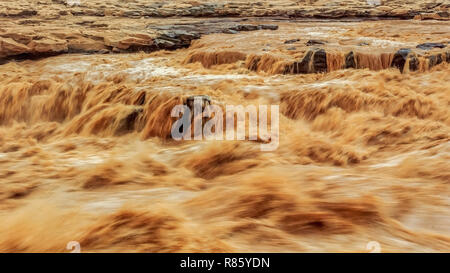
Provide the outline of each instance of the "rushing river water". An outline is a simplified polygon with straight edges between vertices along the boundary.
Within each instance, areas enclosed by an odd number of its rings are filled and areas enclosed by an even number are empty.
[[[346,251],[367,252],[367,243],[377,241],[383,251],[450,251],[450,64],[446,63],[414,72],[401,73],[398,69],[383,67],[382,54],[393,54],[397,49],[429,41],[450,41],[448,23],[399,22],[395,29],[389,21],[376,22],[328,23],[280,23],[280,31],[258,31],[233,35],[213,34],[196,41],[190,48],[167,52],[108,55],[65,55],[38,60],[6,63],[0,67],[0,252],[66,251],[67,242],[78,241],[85,252],[135,251],[146,252],[218,251],[223,252],[281,252]],[[175,141],[170,139],[171,109],[190,95],[208,95],[213,101],[222,105],[280,105],[279,147],[275,151],[261,152],[259,141]],[[305,41],[312,39],[325,39],[329,61],[357,43],[368,43],[359,46],[361,69],[329,69],[326,74],[282,74],[277,68],[306,53]],[[258,54],[267,54],[267,60],[254,71],[248,69],[249,60]],[[285,44],[286,40],[300,38],[300,44]]]

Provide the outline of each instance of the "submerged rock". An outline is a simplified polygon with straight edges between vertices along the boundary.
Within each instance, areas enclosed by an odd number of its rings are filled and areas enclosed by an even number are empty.
[[[307,46],[318,45],[322,45],[326,44],[326,41],[318,40],[309,40],[306,44]]]
[[[284,44],[290,44],[295,43],[300,41],[300,39],[290,39],[292,40],[288,40],[284,41]]]

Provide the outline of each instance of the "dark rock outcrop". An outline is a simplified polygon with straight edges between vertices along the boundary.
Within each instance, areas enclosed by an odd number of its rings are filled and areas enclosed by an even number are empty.
[[[440,54],[436,54],[438,55],[433,55],[428,57],[429,63],[429,68],[433,67],[442,63],[443,61],[442,55]]]
[[[257,25],[245,24],[241,24],[230,28],[231,30],[240,31],[253,31],[258,30],[258,26]]]
[[[409,58],[409,69],[410,71],[414,71],[418,69],[419,60],[418,60],[416,55],[413,53],[411,49],[406,48],[402,48],[395,53],[391,64],[391,67],[395,67],[399,69],[402,73],[404,71],[405,65],[405,64]]]
[[[195,24],[185,24],[152,26],[148,26],[148,28],[152,28],[156,30],[160,33],[156,38],[154,42],[158,49],[176,49],[189,46],[192,40],[198,39],[203,35],[215,33],[237,34],[242,31],[271,30],[275,30],[279,27],[274,24],[262,24],[258,25],[246,24],[235,24],[236,20],[232,21],[228,20],[208,20],[208,21]]]
[[[300,39],[290,39],[292,40],[288,40],[284,41],[284,44],[290,44],[295,43],[300,41]]]
[[[419,68],[419,62],[420,64],[419,60],[415,54],[413,54],[409,56],[409,71],[417,71]]]
[[[408,70],[411,71],[415,71],[419,69],[419,60],[417,56],[411,49],[407,48],[402,48],[395,53],[393,59],[391,63],[391,67],[394,67],[399,69],[402,74],[405,69],[405,64],[409,63]]]
[[[352,51],[348,53],[345,58],[345,69],[353,68],[355,69],[357,68],[354,53],[353,51]]]
[[[327,58],[326,51],[323,49],[315,49],[313,50],[313,54],[311,57],[313,66],[313,73],[322,73],[327,71]]]
[[[446,47],[447,46],[441,43],[422,43],[424,44],[420,44],[415,47],[423,50],[430,50],[434,48],[441,48],[441,49]]]
[[[287,67],[285,69],[284,73],[287,74],[291,73],[294,74],[317,73],[322,73],[327,71],[327,63],[326,50],[318,48],[314,48],[306,53],[302,61],[293,63]]]
[[[195,116],[196,112],[195,111],[195,103],[201,102],[201,112],[197,114],[199,114],[203,124],[204,124],[211,118],[203,116],[203,112],[208,110],[210,108],[208,108],[211,104],[211,98],[207,95],[194,95],[186,98],[185,103],[189,108],[190,110],[190,114],[191,124],[193,124],[194,119],[198,117],[199,116]],[[183,126],[180,127],[181,131],[183,131]]]

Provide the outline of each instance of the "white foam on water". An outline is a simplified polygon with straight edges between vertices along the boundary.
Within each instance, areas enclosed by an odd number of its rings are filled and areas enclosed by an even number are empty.
[[[399,157],[401,158],[397,158],[391,159],[383,163],[376,164],[371,166],[371,168],[379,168],[394,167],[399,165],[404,159],[404,157]]]
[[[179,80],[188,81],[211,81],[228,80],[243,79],[247,79],[256,78],[256,76],[252,76],[237,74],[207,74],[203,75],[197,74],[196,75],[192,75],[186,76],[179,78]]]
[[[173,189],[165,187],[150,189],[138,190],[130,190],[122,191],[115,193],[110,193],[106,198],[102,196],[102,200],[90,202],[83,207],[84,210],[90,211],[107,210],[107,211],[116,210],[120,208],[129,201],[148,201],[152,203],[164,201],[165,202],[182,202],[186,200],[194,197],[197,193],[189,191],[180,190],[174,191]]]
[[[302,34],[307,36],[312,37],[324,38],[336,35],[338,35],[345,32],[347,30],[340,27],[333,27],[326,26],[322,27],[308,27],[299,29],[299,30]]]
[[[48,65],[48,70],[51,71],[55,72],[72,73],[83,72],[87,70],[88,70],[91,65],[91,63],[86,61],[76,61],[74,62],[67,63],[63,64],[53,65]]]
[[[369,167],[377,169],[378,168],[395,167],[397,166],[406,158],[413,155],[417,156],[417,155],[421,153],[419,151],[416,151],[412,152],[396,156],[392,157],[386,161],[382,163],[372,165]]]
[[[366,42],[373,46],[380,48],[399,47],[415,47],[415,44],[406,42],[401,42],[384,39],[378,39],[371,37],[364,37],[358,40],[361,42]]]
[[[98,156],[94,155],[81,159],[79,158],[71,158],[67,159],[66,165],[71,166],[77,167],[91,165],[100,164],[104,162],[104,159]]]
[[[244,91],[249,92],[256,90],[269,90],[273,87],[267,86],[263,86],[251,85],[247,85],[242,88]]]
[[[349,175],[332,175],[328,176],[322,177],[322,180],[333,180],[350,181],[356,181],[361,180],[362,177],[358,177]]]
[[[183,70],[158,64],[158,58],[146,58],[141,60],[126,62],[127,68],[121,70],[120,66],[125,62],[120,59],[117,60],[117,62],[109,64],[95,64],[92,62],[84,60],[74,60],[68,63],[53,65],[48,65],[48,70],[57,74],[63,74],[86,73],[86,79],[95,81],[103,79],[115,73],[123,73],[128,74],[130,79],[135,80],[144,80],[153,77],[170,76],[177,76]]]
[[[159,65],[155,64],[155,58],[147,58],[138,61],[130,62],[131,67],[122,71],[123,72],[133,76],[131,78],[139,78],[144,79],[157,76],[176,76],[180,73],[180,69],[176,69],[172,67],[164,66]]]
[[[91,211],[96,211],[104,209],[105,210],[114,210],[118,209],[123,206],[124,202],[124,201],[117,197],[111,197],[109,198],[101,201],[97,201],[91,202],[87,204],[84,206],[84,210]]]
[[[325,82],[310,83],[302,85],[302,86],[307,87],[317,88],[321,88],[334,85],[350,85],[355,83],[353,81],[338,79],[334,79],[336,80],[324,81]]]

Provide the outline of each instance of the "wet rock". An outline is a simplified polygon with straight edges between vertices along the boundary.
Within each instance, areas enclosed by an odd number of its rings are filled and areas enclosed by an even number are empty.
[[[401,48],[403,49],[398,50],[394,55],[392,63],[391,62],[391,67],[395,67],[399,69],[402,73],[403,72],[405,68],[405,64],[409,58],[409,71],[415,71],[418,69],[419,61],[417,57],[411,50],[412,49],[405,48]]]
[[[292,40],[288,40],[284,41],[284,44],[290,44],[295,43],[300,41],[300,39],[290,39]]]
[[[313,49],[308,51],[303,59],[299,62],[295,62],[284,70],[284,74],[291,73],[295,74],[316,73],[321,73],[327,71],[327,65],[326,50],[318,48]]]
[[[442,55],[440,54],[436,54],[438,55],[433,55],[428,57],[429,63],[429,68],[431,68],[442,63],[443,61]]]
[[[322,73],[327,71],[327,62],[326,51],[323,49],[314,49],[312,59],[313,67],[314,71],[311,72],[315,73]]]
[[[194,95],[186,98],[185,106],[186,104],[193,112],[194,106],[194,104],[196,100],[201,101],[202,105],[202,109],[204,109],[206,106],[211,104],[211,98],[207,95]]]
[[[241,25],[237,25],[231,28],[230,29],[238,31],[254,31],[258,29],[258,26],[249,24],[239,24]]]
[[[309,62],[306,62],[304,58],[303,60],[299,62],[295,62],[291,65],[287,66],[284,71],[283,74],[305,74],[309,72]]]
[[[154,38],[154,43],[156,47],[156,48],[161,49],[175,49],[177,46],[177,44],[171,41],[170,41],[163,39],[156,38],[155,40]]]
[[[202,36],[196,32],[190,32],[182,30],[174,30],[170,30],[161,32],[159,36],[154,40],[155,45],[159,48],[170,49],[175,49],[179,48],[188,47],[192,40],[198,39]]]
[[[430,50],[434,48],[441,48],[441,49],[446,47],[447,46],[441,43],[422,43],[424,44],[420,44],[415,47],[423,50]]]
[[[322,45],[326,44],[326,41],[318,40],[310,40],[305,44],[308,46],[318,45]]]
[[[199,39],[201,36],[199,33],[195,32],[189,32],[182,30],[172,30],[168,31],[162,32],[159,38],[165,39],[167,40],[171,40],[175,42],[178,41],[190,41],[195,39]]]
[[[402,73],[406,62],[408,55],[412,52],[411,49],[404,48],[399,50],[394,54],[394,56],[391,65],[391,67],[395,67],[399,69]]]
[[[258,25],[259,30],[260,29],[267,30],[277,30],[279,28],[278,25],[272,24],[260,24],[262,25]]]
[[[346,55],[345,60],[345,68],[347,69],[352,68],[356,69],[357,68],[356,66],[356,62],[354,54],[354,52],[352,51]]]
[[[413,54],[409,56],[409,71],[417,71],[419,68],[420,61],[419,60],[415,54]]]

